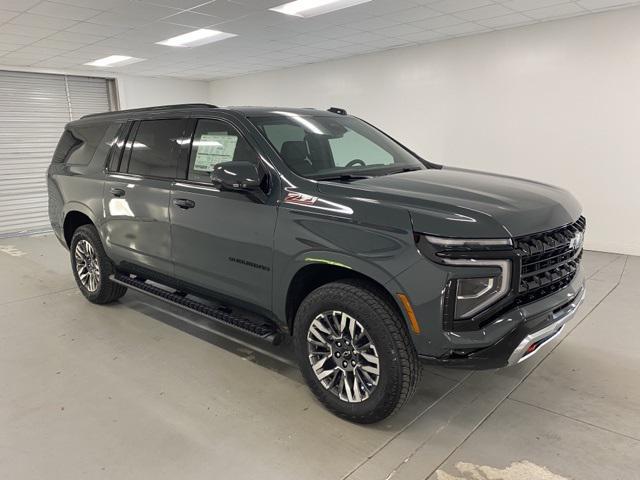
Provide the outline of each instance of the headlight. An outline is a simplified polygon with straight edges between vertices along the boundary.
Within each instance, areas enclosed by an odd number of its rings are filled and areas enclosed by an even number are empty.
[[[466,278],[456,278],[450,284],[450,295],[455,295],[454,306],[454,319],[466,319],[472,317],[508,294],[511,278],[511,260],[495,260],[457,259],[443,258],[443,263],[451,265],[473,267],[497,267],[501,272],[493,276]]]
[[[464,272],[452,276],[444,292],[444,323],[446,328],[454,329],[454,320],[469,320],[508,295],[511,289],[512,263],[508,258],[513,256],[513,241],[509,238],[496,238],[474,239],[440,237],[416,233],[416,241],[419,251],[436,263],[463,267],[484,267],[478,275],[469,268]],[[493,267],[495,271],[483,276],[483,272]],[[488,258],[499,256],[503,258]]]
[[[498,248],[511,247],[513,244],[512,240],[508,238],[490,239],[464,239],[440,237],[425,235],[425,239],[431,244],[437,247],[441,247],[447,249],[462,249],[466,248],[470,249],[481,248]]]

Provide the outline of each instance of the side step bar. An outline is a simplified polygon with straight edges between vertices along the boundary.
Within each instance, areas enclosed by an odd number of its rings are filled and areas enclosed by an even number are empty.
[[[204,316],[208,319],[227,325],[264,340],[274,345],[280,344],[282,338],[282,334],[275,324],[267,320],[250,319],[230,313],[220,308],[216,308],[211,306],[188,298],[178,293],[169,291],[131,276],[118,273],[109,277],[114,282],[164,301],[190,311]]]

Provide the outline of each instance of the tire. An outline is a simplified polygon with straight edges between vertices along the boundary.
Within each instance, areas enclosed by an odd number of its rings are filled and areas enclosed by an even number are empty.
[[[305,298],[297,311],[293,333],[297,359],[305,380],[318,399],[334,414],[352,422],[366,424],[380,421],[396,412],[412,397],[419,381],[421,367],[404,321],[397,309],[386,299],[384,293],[366,281],[349,279],[327,284],[316,289]],[[328,347],[318,338],[318,333],[325,338]],[[344,377],[348,382],[342,382],[339,377]],[[376,377],[376,355],[378,376]]]
[[[110,281],[109,276],[115,272],[113,264],[106,254],[96,228],[92,225],[83,225],[75,230],[71,241],[70,256],[73,274],[79,289],[90,302],[97,304],[107,304],[113,302],[123,296],[128,288]]]

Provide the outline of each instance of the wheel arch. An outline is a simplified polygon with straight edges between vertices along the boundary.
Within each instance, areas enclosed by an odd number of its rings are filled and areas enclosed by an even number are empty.
[[[69,204],[65,210],[63,225],[63,234],[66,245],[70,247],[73,234],[78,227],[88,224],[96,225],[95,217],[89,208],[82,204],[73,202],[73,204]]]
[[[397,300],[389,289],[385,286],[391,278],[380,279],[354,268],[332,262],[327,263],[319,262],[313,262],[302,265],[291,278],[288,285],[284,305],[285,318],[289,332],[293,334],[296,313],[304,298],[315,289],[332,282],[348,279],[355,279],[363,281],[368,287],[375,291],[388,302],[391,307],[395,309],[402,319],[406,318]]]

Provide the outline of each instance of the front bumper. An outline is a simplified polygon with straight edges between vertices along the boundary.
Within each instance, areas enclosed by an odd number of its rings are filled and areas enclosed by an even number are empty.
[[[551,316],[553,323],[534,332],[527,334],[513,351],[508,359],[508,365],[514,365],[523,361],[536,354],[542,346],[556,338],[562,331],[566,323],[573,318],[577,310],[584,300],[586,293],[586,288],[584,285],[582,289],[578,294],[576,298],[565,306],[559,309],[552,311]]]
[[[419,332],[410,330],[410,334],[418,355],[423,361],[450,367],[477,369],[499,368],[522,361],[538,350],[542,344],[552,340],[559,330],[575,313],[585,294],[584,286],[585,280],[583,270],[580,266],[570,283],[560,290],[530,303],[501,312],[480,329],[465,331],[446,331],[442,319],[442,304],[443,286],[454,273],[449,267],[422,260],[396,277],[387,287],[391,292],[404,292],[411,301],[419,326]]]
[[[514,365],[522,362],[539,352],[542,346],[555,339],[562,331],[567,322],[573,317],[584,300],[586,293],[584,282],[581,278],[576,284],[571,285],[551,296],[534,303],[516,309],[523,319],[513,330],[488,347],[478,349],[466,355],[456,355],[454,350],[451,354],[437,358],[426,356],[420,356],[423,361],[450,367],[477,369],[491,369]],[[544,307],[549,301],[553,302],[562,297],[569,298],[564,302],[550,309]],[[508,313],[500,317],[514,316]]]
[[[418,251],[427,261],[417,262],[394,278],[396,291],[404,294],[411,300],[418,325],[410,332],[419,357],[445,365],[472,368],[495,368],[517,363],[530,356],[544,343],[550,341],[573,314],[584,296],[584,274],[580,264],[582,253],[581,244],[586,224],[584,216],[571,223],[548,231],[512,239],[514,249],[474,251],[461,250],[445,262],[437,249],[421,235],[418,240]],[[512,262],[509,294],[469,319],[454,320],[455,302],[450,285],[452,279],[475,277],[485,278],[496,275],[496,267],[491,268],[491,262],[479,262],[486,259],[497,260],[508,259]]]

